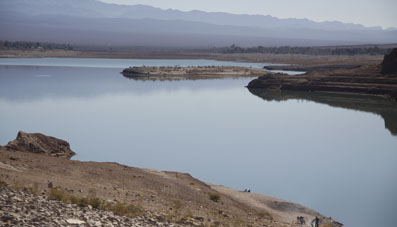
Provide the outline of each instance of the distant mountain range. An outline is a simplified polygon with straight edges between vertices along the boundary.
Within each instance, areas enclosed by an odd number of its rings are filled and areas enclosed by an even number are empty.
[[[233,44],[241,46],[252,46],[256,45],[271,46],[289,45],[294,46],[343,45],[373,43],[371,44],[392,43],[397,43],[397,29],[392,29],[385,30],[379,27],[367,27],[357,24],[337,22],[316,22],[305,19],[279,19],[271,16],[255,15],[241,15],[226,13],[212,13],[200,11],[192,11],[186,12],[175,10],[165,10],[143,5],[120,5],[104,3],[96,0],[0,0],[0,40],[23,41],[56,42],[84,45],[137,46],[192,47],[226,46]]]

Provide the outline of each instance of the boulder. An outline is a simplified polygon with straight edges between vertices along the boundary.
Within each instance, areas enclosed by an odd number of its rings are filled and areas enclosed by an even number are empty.
[[[69,143],[63,140],[48,136],[38,133],[28,133],[21,131],[19,131],[16,139],[10,142],[6,145],[2,147],[3,150],[12,151],[26,152],[35,153],[39,153],[57,157],[65,158],[69,159],[76,154],[70,149]]]
[[[390,74],[397,73],[397,48],[394,48],[390,54],[386,54],[382,63],[381,62],[382,70],[382,74]]]

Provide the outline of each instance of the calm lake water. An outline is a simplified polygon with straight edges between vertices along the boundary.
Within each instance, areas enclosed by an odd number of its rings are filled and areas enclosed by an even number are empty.
[[[252,79],[197,80],[193,81],[140,81],[124,78],[119,72],[125,67],[135,65],[236,65],[262,67],[269,64],[238,63],[201,60],[129,60],[107,59],[0,59],[0,145],[16,138],[17,131],[39,132],[67,140],[77,155],[74,159],[85,161],[113,161],[133,166],[183,172],[187,172],[204,181],[240,189],[250,188],[252,191],[301,203],[352,227],[395,226],[395,217],[397,210],[397,108],[395,103],[379,99],[352,96],[330,95],[307,93],[267,92],[260,90],[249,90],[244,87]]]

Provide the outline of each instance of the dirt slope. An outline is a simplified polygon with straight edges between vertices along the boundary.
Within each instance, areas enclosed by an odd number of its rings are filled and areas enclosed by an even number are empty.
[[[148,212],[164,220],[182,223],[194,220],[196,225],[211,226],[299,226],[295,224],[297,216],[304,216],[307,221],[320,214],[312,210],[297,204],[253,193],[241,192],[221,186],[207,184],[194,178],[187,173],[170,172],[130,167],[114,163],[83,162],[41,154],[15,151],[7,151],[0,147],[0,181],[21,188],[35,185],[40,190],[50,191],[49,187],[54,187],[76,196],[87,197],[94,191],[98,198],[109,203],[121,202],[134,205],[144,212]],[[322,226],[337,226],[329,219],[320,215]],[[219,201],[212,199],[215,195],[219,195]]]

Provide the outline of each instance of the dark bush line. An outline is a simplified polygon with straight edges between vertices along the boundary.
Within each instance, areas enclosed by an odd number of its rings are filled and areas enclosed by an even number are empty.
[[[218,53],[224,53],[228,54],[233,53],[258,53],[281,54],[294,54],[317,55],[348,55],[352,56],[357,55],[382,55],[387,54],[391,52],[392,48],[386,47],[373,46],[369,47],[295,47],[291,46],[269,47],[258,46],[256,47],[241,47],[234,45],[230,45],[232,46],[226,47],[213,48],[212,51]]]
[[[73,48],[71,45],[67,44],[46,43],[35,42],[15,41],[0,41],[0,49],[11,49],[30,50],[34,49],[43,50],[51,50],[55,49],[62,50],[73,50]]]

